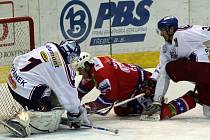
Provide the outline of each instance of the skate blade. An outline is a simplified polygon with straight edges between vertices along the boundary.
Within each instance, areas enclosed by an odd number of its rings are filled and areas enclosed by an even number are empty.
[[[140,118],[141,121],[159,121],[160,119],[160,115],[158,114],[155,114],[151,115],[141,115]]]

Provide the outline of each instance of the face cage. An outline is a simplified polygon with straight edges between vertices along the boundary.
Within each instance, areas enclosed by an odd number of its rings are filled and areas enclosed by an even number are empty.
[[[68,63],[71,64],[75,62],[79,59],[79,56],[76,55],[78,54],[72,53],[71,54],[67,52],[68,55],[67,58]]]

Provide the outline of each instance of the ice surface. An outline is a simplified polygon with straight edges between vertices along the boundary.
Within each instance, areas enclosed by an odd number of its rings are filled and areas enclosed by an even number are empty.
[[[48,140],[210,140],[210,119],[205,118],[202,113],[202,108],[199,104],[193,109],[185,113],[165,121],[140,121],[138,117],[134,117],[124,118],[116,117],[112,111],[108,116],[103,117],[99,116],[92,116],[92,120],[95,126],[113,129],[119,129],[119,134],[116,135],[112,133],[95,129],[69,130],[66,126],[61,126],[60,130],[54,133],[46,134],[33,135],[27,138],[24,138],[24,140],[33,140],[37,139]],[[175,83],[171,82],[169,89],[166,95],[169,101],[182,95],[189,90],[193,90],[194,86],[193,84],[186,82]],[[0,140],[10,140],[8,139],[16,140],[16,139],[20,140],[20,138],[15,138],[8,134],[0,134]],[[97,96],[98,92],[94,89],[89,97],[85,98],[85,101],[93,99]]]

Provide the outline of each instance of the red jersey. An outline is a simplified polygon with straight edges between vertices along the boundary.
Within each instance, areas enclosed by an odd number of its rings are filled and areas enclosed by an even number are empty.
[[[93,60],[94,65],[92,69],[91,70],[91,74],[93,75],[90,75],[89,79],[84,79],[84,76],[80,82],[78,89],[79,97],[81,98],[91,90],[95,87],[99,90],[100,90],[101,93],[98,98],[94,101],[95,103],[107,106],[112,104],[114,101],[119,100],[124,100],[130,98],[134,91],[139,85],[141,82],[150,78],[151,74],[150,72],[146,71],[138,66],[130,64],[121,63],[107,56],[103,56],[105,57],[94,57]]]

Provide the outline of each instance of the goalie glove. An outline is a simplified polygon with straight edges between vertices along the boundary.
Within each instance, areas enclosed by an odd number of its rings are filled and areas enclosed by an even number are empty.
[[[82,124],[88,125],[92,125],[92,123],[89,119],[87,115],[87,112],[85,108],[81,106],[80,108],[80,112],[78,114],[72,113],[67,112],[69,113],[67,113],[68,121],[68,125],[72,128],[78,129],[79,128],[83,125]]]

